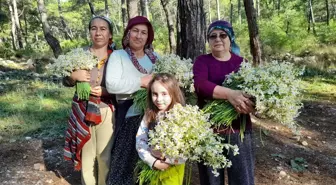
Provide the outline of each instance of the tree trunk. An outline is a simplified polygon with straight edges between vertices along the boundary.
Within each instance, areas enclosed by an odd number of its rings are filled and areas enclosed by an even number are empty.
[[[260,0],[256,0],[256,7],[257,17],[260,17]]]
[[[44,36],[47,42],[53,51],[55,57],[57,58],[62,52],[59,42],[52,34],[52,32],[49,25],[47,21],[47,12],[45,8],[44,1],[45,0],[37,0],[37,4],[38,10],[39,11],[42,25]]]
[[[262,62],[261,59],[261,53],[259,37],[259,33],[256,16],[256,10],[255,10],[253,5],[253,1],[249,0],[244,0],[245,11],[247,19],[249,32],[250,42],[250,47],[251,53],[253,57],[253,63],[254,65],[258,65]]]
[[[18,15],[17,4],[16,0],[12,0],[12,5],[14,16],[16,30],[19,46],[20,49],[24,48],[23,47],[23,41],[21,28],[20,23],[19,17]]]
[[[230,0],[230,22],[232,26],[233,24],[233,5],[232,0]]]
[[[315,21],[314,16],[312,5],[312,0],[308,0],[309,16],[309,23],[308,32],[310,32],[310,25],[312,25],[313,30],[313,34],[316,35],[315,25]]]
[[[15,20],[14,15],[12,4],[10,1],[11,0],[7,0],[7,2],[9,9],[11,20],[11,29],[12,45],[14,50],[17,50],[18,48],[18,40],[16,32]]]
[[[148,0],[140,0],[141,10],[141,15],[148,18],[149,19],[148,3]]]
[[[124,29],[127,27],[128,19],[128,14],[126,0],[121,0],[121,4],[122,18],[123,25]]]
[[[176,50],[176,42],[175,38],[174,29],[173,18],[171,12],[169,10],[169,4],[168,6],[169,0],[161,0],[161,4],[165,13],[166,17],[168,30],[169,36],[170,52],[170,53],[174,53]]]
[[[238,14],[239,24],[243,23],[242,22],[241,11],[241,0],[238,0]]]
[[[208,0],[208,7],[209,21],[209,25],[212,21],[211,10],[211,0]]]
[[[330,15],[329,8],[329,4],[328,0],[325,0],[326,8],[327,17],[326,18],[327,25],[329,25]]]
[[[134,17],[139,15],[138,12],[137,0],[127,0],[127,6],[128,14],[128,18],[130,19]]]
[[[216,0],[217,14],[217,20],[220,20],[220,9],[219,6],[220,8],[219,0]]]
[[[178,47],[177,54],[181,57],[186,58],[190,58],[193,60],[198,56],[205,53],[205,38],[206,34],[205,32],[206,28],[206,24],[204,12],[203,0],[178,0],[178,14],[180,27],[178,39]]]
[[[68,27],[63,16],[63,14],[61,6],[60,0],[58,0],[58,9],[61,21],[61,23],[63,27],[63,29],[62,29],[64,33],[66,39],[68,40],[70,39],[71,41],[73,36],[71,31]]]
[[[277,3],[278,16],[279,15],[280,15],[281,4],[281,0],[278,0]]]
[[[106,0],[105,1],[104,5],[105,3],[105,16],[109,18],[109,12],[108,1]]]

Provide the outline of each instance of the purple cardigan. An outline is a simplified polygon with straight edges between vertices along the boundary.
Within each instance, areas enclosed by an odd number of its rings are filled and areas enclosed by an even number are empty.
[[[241,63],[243,62],[243,58],[235,54],[231,53],[231,58],[227,61],[220,61],[214,58],[211,53],[210,54],[202,55],[196,58],[193,66],[194,82],[195,90],[197,95],[197,99],[198,105],[202,109],[205,104],[205,100],[209,100],[213,99],[213,95],[214,89],[217,85],[222,85],[227,75],[234,71],[238,71]],[[232,128],[236,131],[240,131],[240,118],[237,119],[232,122]],[[247,115],[246,126],[246,130],[251,130],[252,126],[251,121],[249,115]]]

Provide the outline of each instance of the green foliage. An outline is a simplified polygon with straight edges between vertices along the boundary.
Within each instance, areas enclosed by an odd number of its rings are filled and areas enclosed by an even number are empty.
[[[297,172],[300,172],[305,171],[308,166],[308,165],[307,161],[303,158],[299,157],[294,158],[296,159],[291,159],[290,162],[290,164],[293,170]]]

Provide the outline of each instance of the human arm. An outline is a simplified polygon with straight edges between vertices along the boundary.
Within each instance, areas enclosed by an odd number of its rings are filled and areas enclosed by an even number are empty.
[[[254,111],[253,106],[254,106],[253,102],[249,100],[250,96],[238,90],[234,90],[229,88],[218,85],[208,80],[209,74],[208,74],[211,69],[209,69],[210,65],[207,65],[206,58],[201,56],[197,58],[193,66],[194,80],[195,89],[196,93],[202,97],[210,99],[220,99],[227,100],[236,108],[237,112],[246,114]]]
[[[127,74],[127,76],[125,79],[124,73],[129,73],[128,69],[130,65],[126,63],[131,63],[130,59],[127,57],[122,55],[120,51],[115,51],[110,55],[106,70],[106,88],[109,93],[114,94],[131,94],[139,90],[142,86],[146,87],[148,83],[148,75],[143,77],[140,77],[133,74]]]
[[[90,80],[90,72],[86,70],[76,70],[72,72],[70,76],[67,76],[63,78],[63,82],[62,80],[64,86],[69,87],[73,87],[76,83],[77,81],[84,82],[89,82]]]
[[[140,158],[145,162],[152,168],[163,169],[165,169],[169,167],[169,164],[166,163],[159,159],[155,157],[151,154],[151,150],[148,144],[148,127],[145,121],[145,117],[141,122],[141,123],[136,136],[136,149]]]

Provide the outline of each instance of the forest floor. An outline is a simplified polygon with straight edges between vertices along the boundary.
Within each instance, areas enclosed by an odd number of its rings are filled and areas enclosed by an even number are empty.
[[[279,124],[264,120],[253,118],[254,127],[255,153],[255,184],[260,185],[329,185],[336,184],[336,101],[305,101],[300,115],[297,120],[300,126],[300,135],[295,135],[287,128]],[[81,180],[79,172],[74,171],[71,163],[67,162],[63,160],[63,153],[64,135],[58,135],[38,137],[26,135],[14,137],[7,137],[6,129],[0,129],[0,184],[5,185],[42,185],[46,184],[61,185],[79,185]],[[199,185],[197,168],[193,165],[192,185]],[[1,116],[1,110],[0,115],[1,119],[6,119]]]

